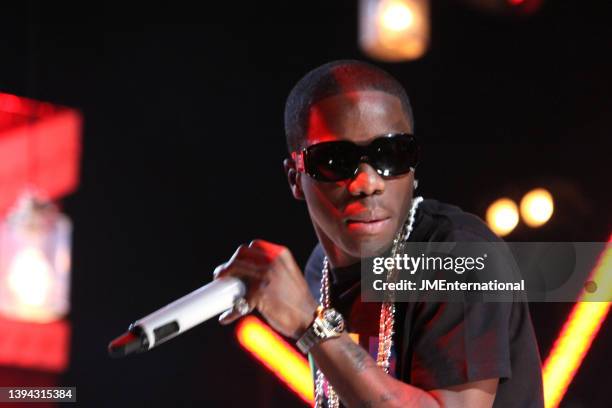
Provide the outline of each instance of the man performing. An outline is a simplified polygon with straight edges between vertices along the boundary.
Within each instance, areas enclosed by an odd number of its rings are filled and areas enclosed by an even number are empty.
[[[300,80],[288,96],[285,112],[285,129],[291,159],[285,159],[284,165],[291,190],[296,199],[305,201],[319,241],[312,254],[303,273],[286,247],[258,239],[240,246],[231,259],[216,269],[215,276],[236,276],[248,283],[248,293],[235,309],[220,316],[221,323],[228,323],[255,309],[280,333],[295,340],[299,348],[309,355],[313,368],[317,407],[544,407],[540,360],[526,303],[447,303],[443,302],[381,303],[360,302],[360,260],[396,249],[399,241],[429,242],[500,241],[477,217],[450,205],[414,196],[418,151],[410,103],[402,86],[387,73],[366,63],[355,61],[335,61],[316,68]]]

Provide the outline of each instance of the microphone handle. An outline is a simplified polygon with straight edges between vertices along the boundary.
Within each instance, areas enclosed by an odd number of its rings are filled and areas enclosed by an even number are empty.
[[[246,289],[244,283],[236,278],[229,277],[216,280],[194,291],[133,323],[133,326],[141,328],[149,340],[149,349],[153,347],[233,307],[236,301],[245,295]]]
[[[241,280],[231,277],[224,277],[216,280],[184,296],[131,324],[127,333],[116,339],[109,346],[109,352],[112,356],[119,357],[136,352],[140,352],[148,350],[233,307],[236,302],[246,294],[246,286]]]

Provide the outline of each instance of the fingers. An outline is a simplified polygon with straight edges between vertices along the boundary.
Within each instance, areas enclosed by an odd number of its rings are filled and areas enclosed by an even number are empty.
[[[243,316],[242,314],[233,309],[230,309],[220,315],[219,318],[219,323],[223,325],[228,325],[232,323],[238,319]]]
[[[226,267],[227,265],[227,263],[223,263],[216,267],[214,271],[213,272],[213,279],[216,279],[220,277],[220,275]]]
[[[265,254],[270,260],[270,269],[282,271],[289,276],[297,277],[298,275],[302,276],[302,273],[290,250],[287,247],[271,243],[267,241],[259,240],[254,240],[249,244],[249,248],[253,248],[258,250]]]
[[[223,264],[216,268],[214,273],[216,278],[231,276],[239,278],[248,281],[254,279],[258,279],[261,277],[262,273],[265,268],[254,264],[248,261],[235,260],[235,261]]]
[[[249,260],[255,263],[260,264],[265,264],[270,261],[270,257],[266,252],[261,250],[259,246],[252,244],[257,241],[251,241],[250,245],[241,244],[235,252],[230,259],[230,262],[234,260]]]
[[[241,317],[252,312],[253,308],[252,303],[248,302],[249,301],[244,298],[239,301],[236,304],[233,308],[226,311],[219,316],[219,322],[223,325],[227,325],[232,323]],[[242,310],[240,309],[245,308]]]
[[[278,279],[282,266],[294,261],[290,251],[285,247],[261,240],[253,240],[247,245],[240,245],[232,256],[230,260],[218,266],[213,273],[215,279],[227,276],[237,277],[245,282],[248,288],[241,305],[237,304],[231,309],[220,315],[219,322],[224,325],[229,324],[255,309],[261,310],[264,305],[270,283]]]
[[[262,286],[261,281],[257,281],[251,281],[248,286],[247,292],[244,297],[239,300],[235,303],[233,308],[226,311],[220,315],[219,320],[220,323],[226,325],[231,323],[243,316],[244,316],[250,313],[260,305],[261,293],[260,289]]]
[[[224,325],[230,324],[253,310],[257,304],[258,294],[262,279],[265,277],[266,267],[269,263],[266,256],[259,251],[244,245],[240,245],[228,262],[218,266],[213,273],[215,279],[228,276],[232,276],[241,279],[247,283],[247,292],[243,299],[237,303],[233,308],[226,311],[219,316],[219,322]],[[239,305],[239,302],[244,304]]]
[[[271,243],[271,242],[256,239],[250,242],[248,246],[250,248],[255,249],[266,256],[270,260],[274,260],[280,256],[284,256],[290,252],[287,247]]]
[[[230,260],[216,267],[212,276],[215,279],[225,276],[248,277],[253,274],[253,270],[265,268],[269,263],[268,257],[260,251],[254,248],[251,248],[245,245],[240,245],[230,259]]]

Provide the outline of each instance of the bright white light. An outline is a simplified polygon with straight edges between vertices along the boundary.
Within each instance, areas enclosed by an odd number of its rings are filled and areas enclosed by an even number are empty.
[[[421,57],[426,51],[429,41],[429,0],[359,0],[359,43],[364,52],[374,58],[390,62],[413,60]]]
[[[515,202],[507,198],[501,198],[494,202],[488,209],[486,215],[486,219],[489,226],[497,235],[502,236],[509,234],[516,226],[519,220],[518,208]]]
[[[9,268],[7,278],[8,282],[8,286],[20,303],[27,306],[40,306],[44,304],[49,294],[51,288],[52,282],[51,276],[52,272],[51,266],[45,256],[39,249],[33,248],[26,248],[15,255]]]
[[[384,28],[394,31],[402,31],[407,29],[414,23],[414,16],[413,11],[409,8],[407,4],[394,1],[390,2],[386,2],[383,6],[381,13],[381,23]]]
[[[56,205],[28,189],[20,198],[14,207],[0,223],[0,313],[13,319],[34,322],[50,322],[61,318],[68,313],[70,304],[69,300],[71,236],[72,225],[69,219],[58,211]]]
[[[520,210],[522,218],[527,225],[531,227],[538,227],[546,223],[552,216],[554,209],[553,199],[551,194],[546,190],[542,188],[538,188],[531,191],[524,196],[520,204]]]

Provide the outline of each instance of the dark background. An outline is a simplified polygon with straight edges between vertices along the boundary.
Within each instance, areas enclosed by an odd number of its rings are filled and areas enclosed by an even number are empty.
[[[354,1],[278,2],[234,2],[218,8],[204,2],[191,9],[179,4],[149,2],[128,10],[125,4],[94,3],[77,10],[54,4],[25,3],[0,14],[0,90],[81,109],[86,120],[80,189],[62,202],[75,225],[71,323],[73,327],[71,364],[60,383],[77,387],[80,406],[265,406],[299,407],[303,403],[237,345],[232,328],[222,328],[213,320],[148,353],[121,360],[110,360],[106,353],[107,343],[137,318],[209,281],[214,267],[228,258],[239,244],[258,237],[287,245],[302,265],[316,242],[304,203],[293,201],[280,165],[286,154],[283,125],[284,99],[295,82],[309,70],[322,63],[339,58],[367,59],[357,47],[357,7]],[[603,1],[547,1],[537,14],[527,19],[484,14],[456,1],[438,1],[433,5],[431,49],[424,58],[412,63],[380,64],[404,84],[413,102],[417,134],[425,141],[425,159],[417,172],[420,194],[455,204],[482,217],[490,201],[503,195],[518,199],[532,187],[549,187],[556,200],[556,212],[550,223],[538,231],[519,226],[508,240],[605,241],[612,229],[610,180],[612,92],[612,25]],[[568,391],[563,407],[608,407],[610,354],[607,347],[612,339],[609,317]],[[532,304],[533,321],[544,359],[572,305],[565,304]],[[35,378],[36,373],[16,372],[19,376]]]

